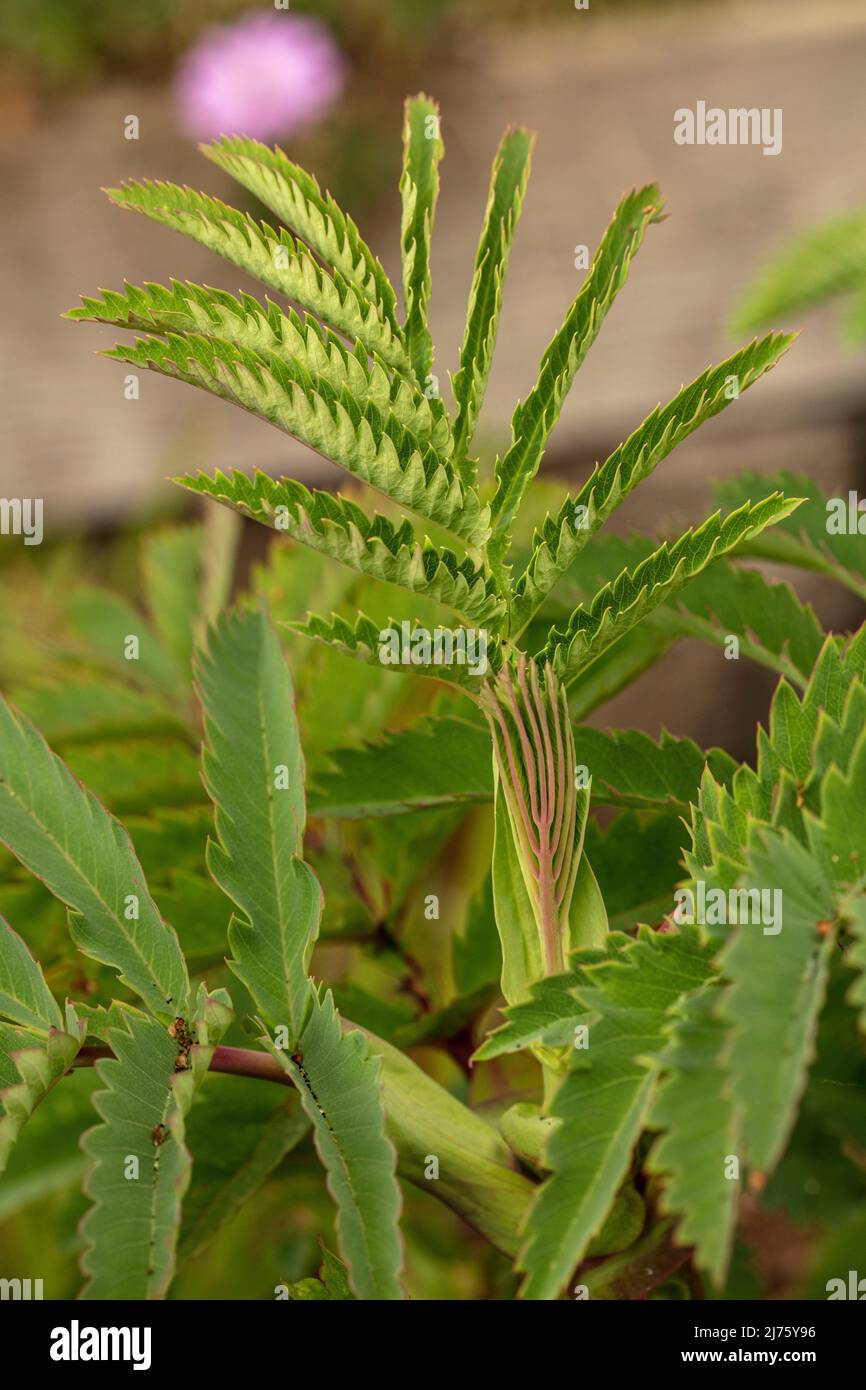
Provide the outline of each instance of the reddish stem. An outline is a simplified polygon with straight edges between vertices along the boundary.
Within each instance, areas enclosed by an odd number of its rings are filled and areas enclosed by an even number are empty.
[[[277,1059],[267,1053],[254,1050],[217,1046],[214,1051],[209,1070],[219,1073],[237,1075],[270,1081],[292,1087],[293,1082],[290,1076],[282,1067]],[[81,1048],[73,1062],[73,1067],[89,1066],[100,1060],[114,1055],[109,1047],[87,1046]]]

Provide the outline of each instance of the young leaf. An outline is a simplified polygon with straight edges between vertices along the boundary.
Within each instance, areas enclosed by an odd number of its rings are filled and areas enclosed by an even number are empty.
[[[560,1122],[547,1144],[546,1159],[552,1173],[538,1191],[527,1225],[527,1240],[520,1262],[527,1275],[523,1296],[540,1301],[557,1297],[602,1225],[628,1170],[632,1150],[647,1115],[655,1087],[655,1074],[644,1062],[662,1049],[667,1012],[681,996],[699,988],[711,974],[710,959],[694,933],[659,936],[642,928],[639,939],[621,944],[619,959],[585,966],[587,985],[578,987],[577,999],[584,1010],[599,1016],[591,1025],[587,1052],[573,1051],[571,1068],[555,1097],[549,1114]]]
[[[401,242],[404,296],[406,315],[404,334],[415,377],[422,389],[430,386],[433,356],[433,347],[427,322],[430,287],[430,246],[439,186],[438,166],[444,152],[440,131],[439,105],[422,93],[405,103],[403,142],[403,166],[400,185],[402,203]]]
[[[482,544],[487,537],[489,512],[473,489],[464,488],[450,465],[408,431],[392,414],[381,415],[371,403],[361,407],[344,387],[338,396],[322,378],[311,378],[298,366],[290,368],[272,354],[253,354],[222,339],[170,335],[167,341],[155,338],[137,340],[134,345],[119,345],[104,355],[195,385],[248,410],[311,447],[407,509],[445,526],[470,544]]]
[[[0,1017],[44,1033],[53,1028],[60,1030],[64,1027],[63,1016],[44,979],[41,969],[31,954],[26,944],[0,915]]]
[[[329,621],[313,613],[304,621],[283,624],[292,632],[340,649],[346,654],[383,670],[397,673],[408,672],[476,691],[490,668],[496,670],[501,662],[501,650],[496,637],[488,637],[485,650],[481,651],[480,635],[464,629],[437,628],[430,631],[406,620],[402,623],[390,618],[382,628],[368,616],[359,612],[353,623],[334,613]],[[443,635],[442,655],[437,661],[432,643],[437,633],[446,634],[451,632],[455,651],[459,634],[465,634],[464,644],[468,659],[464,662],[445,661],[446,647]],[[417,637],[419,657],[407,656],[399,663],[391,660],[391,653],[383,643],[392,635],[403,652],[411,653]],[[424,642],[430,653],[429,657],[424,655]],[[383,652],[389,659],[383,661]]]
[[[396,337],[401,336],[397,321],[395,292],[380,263],[361,237],[356,224],[338,206],[328,192],[323,193],[315,178],[288,158],[279,147],[271,149],[258,141],[238,136],[223,138],[201,146],[202,153],[251,192],[315,252],[320,260],[339,271],[344,279],[375,304],[380,318],[389,323]]]
[[[175,931],[163,921],[149,893],[127,832],[73,776],[24,716],[17,715],[5,701],[0,701],[0,839],[31,872],[42,878],[51,892],[74,911],[70,929],[77,944],[87,955],[118,970],[121,980],[136,992],[159,1017],[187,1016],[189,980]]]
[[[533,550],[526,567],[516,582],[511,621],[512,636],[519,634],[590,539],[632,491],[653,472],[657,465],[704,422],[716,415],[776,364],[793,341],[793,335],[772,334],[743,348],[721,364],[705,371],[664,406],[658,406],[626,441],[611,454],[602,466],[597,466],[576,497],[566,498],[555,518],[548,516],[534,538]]]
[[[529,176],[534,136],[526,129],[511,127],[503,135],[493,166],[486,210],[476,256],[459,367],[451,385],[458,408],[454,429],[455,457],[465,479],[470,480],[474,469],[465,461],[485,394],[497,336],[504,278]]]
[[[352,1290],[358,1299],[400,1300],[403,1296],[399,1280],[402,1256],[398,1225],[401,1200],[396,1178],[396,1154],[386,1135],[377,1059],[370,1056],[362,1033],[343,1031],[329,990],[321,997],[314,993],[312,1009],[301,1038],[297,1060],[284,1049],[269,1047],[296,1084],[305,1111],[313,1125],[316,1148],[328,1175],[328,1185],[338,1209],[337,1228],[341,1256],[348,1267]]]
[[[138,211],[198,241],[321,319],[324,323],[379,355],[389,366],[405,369],[409,366],[404,346],[387,321],[380,318],[376,305],[335,271],[332,275],[283,229],[278,234],[269,225],[203,194],[165,182],[128,182],[119,188],[106,190],[110,198],[121,207]]]
[[[268,1024],[287,1026],[294,1042],[300,1035],[310,1006],[309,961],[318,932],[322,897],[317,879],[302,858],[305,813],[303,761],[289,675],[275,634],[262,611],[227,614],[211,632],[207,647],[196,660],[196,682],[204,712],[205,742],[202,763],[206,788],[214,804],[216,837],[208,846],[208,863],[215,880],[243,914],[230,923],[231,967],[247,987]]]
[[[312,377],[321,377],[338,395],[344,388],[362,405],[370,401],[381,413],[391,413],[423,443],[429,442],[446,458],[452,448],[450,426],[440,400],[428,399],[406,376],[389,368],[377,356],[370,360],[362,348],[351,350],[342,339],[307,315],[300,316],[291,308],[285,312],[269,298],[263,304],[246,292],[237,298],[225,291],[172,279],[170,289],[152,282],[142,288],[126,283],[123,292],[103,291],[100,297],[83,296],[81,307],[72,309],[64,316],[75,321],[94,321],[151,334],[189,334],[224,340],[255,354],[272,354],[290,369],[300,366]]]
[[[673,543],[665,542],[632,572],[625,571],[596,595],[587,609],[582,605],[573,613],[564,630],[552,629],[540,660],[549,660],[562,678],[569,682],[620,637],[669,598],[713,560],[793,511],[799,502],[776,493],[753,506],[746,505],[722,520],[718,512],[696,530],[687,532]]]
[[[426,596],[459,611],[466,618],[495,624],[504,612],[504,604],[489,578],[467,558],[459,559],[451,550],[418,541],[408,520],[398,526],[379,514],[369,517],[354,502],[327,492],[311,492],[298,481],[285,478],[277,481],[258,471],[253,478],[235,470],[230,477],[218,471],[213,478],[201,473],[174,479],[189,490],[215,499],[364,574]]]
[[[733,1105],[722,1060],[728,1034],[726,1026],[717,1014],[721,989],[712,981],[702,989],[683,997],[673,1008],[666,1030],[667,1042],[655,1061],[663,1072],[649,1116],[650,1128],[663,1130],[647,1161],[652,1172],[666,1179],[661,1203],[663,1212],[681,1217],[677,1234],[680,1245],[694,1245],[696,1262],[721,1287],[729,1263],[740,1186],[725,1169],[730,1157],[737,1154],[737,1136]]]
[[[549,437],[576,374],[599,331],[606,314],[627,277],[631,260],[642,242],[647,227],[662,217],[662,202],[656,185],[649,185],[626,196],[620,204],[594,258],[585,281],[564,322],[542,358],[537,382],[524,403],[517,406],[512,422],[512,444],[503,458],[497,460],[496,475],[497,488],[493,503],[494,532],[489,551],[494,560],[501,560],[509,546],[510,528],[527,487],[538,470]]]

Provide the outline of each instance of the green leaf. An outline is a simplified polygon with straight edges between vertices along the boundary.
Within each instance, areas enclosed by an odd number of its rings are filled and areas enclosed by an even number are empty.
[[[730,780],[737,765],[724,750],[716,747],[704,752],[690,739],[673,737],[664,730],[658,743],[640,730],[616,731],[585,727],[575,730],[575,749],[577,764],[586,766],[592,779],[592,794],[594,803],[648,810],[672,809],[685,813],[696,795],[705,766],[709,765],[717,781],[724,783]]]
[[[646,623],[628,631],[575,679],[568,689],[569,709],[573,722],[580,722],[632,684],[647,670],[659,661],[671,647],[671,640],[655,631]],[[542,645],[546,637],[546,631],[542,636]]]
[[[87,646],[86,656],[127,681],[146,689],[176,698],[181,690],[185,691],[185,684],[172,658],[164,649],[150,623],[139,610],[118,595],[87,584],[78,584],[70,597],[69,608],[72,629]],[[134,636],[138,642],[138,655],[134,658],[126,656],[129,636]]]
[[[342,339],[305,314],[302,318],[291,308],[285,311],[268,298],[263,304],[246,292],[237,298],[225,291],[172,279],[170,289],[149,282],[142,288],[126,283],[123,292],[103,291],[100,297],[82,297],[82,307],[70,310],[65,317],[78,321],[94,321],[157,335],[184,334],[224,340],[254,354],[271,354],[289,369],[301,366],[310,377],[323,379],[338,395],[344,389],[361,404],[373,404],[382,413],[391,413],[422,442],[431,444],[446,458],[452,448],[450,426],[440,401],[429,399],[405,376],[388,368],[377,356],[370,361],[364,348],[350,349]]]
[[[68,1072],[84,1039],[84,1025],[79,1022],[72,1006],[68,1005],[64,1029],[50,1027],[45,1036],[39,1036],[26,1029],[0,1023],[0,1158],[0,1175],[4,1171],[21,1130],[34,1110],[58,1081]]]
[[[190,673],[192,653],[200,616],[200,594],[202,554],[204,534],[200,526],[165,528],[146,537],[142,545],[142,574],[146,599],[156,632],[164,649],[171,655],[184,677]]]
[[[538,380],[526,400],[517,407],[512,420],[512,445],[496,466],[497,488],[493,503],[494,536],[489,550],[495,563],[504,556],[509,544],[511,525],[529,483],[538,470],[549,437],[578,370],[597,335],[606,314],[627,277],[631,260],[642,242],[647,226],[661,218],[662,204],[657,186],[649,185],[626,196],[620,204],[594,258],[585,281],[562,326],[549,345],[541,361]]]
[[[761,841],[753,844],[739,889],[781,893],[781,931],[778,919],[769,932],[759,924],[742,924],[732,933],[719,961],[730,983],[721,1005],[721,1014],[732,1031],[727,1066],[745,1155],[752,1168],[764,1173],[775,1167],[792,1128],[814,1050],[814,1039],[826,985],[829,954],[835,947],[832,932],[821,937],[817,925],[834,917],[833,900],[816,860],[790,836],[766,831]]]
[[[218,884],[244,915],[230,924],[231,967],[248,988],[268,1024],[288,1026],[293,1040],[299,1037],[310,1005],[309,962],[321,915],[321,888],[301,856],[305,821],[304,769],[289,675],[275,634],[263,612],[227,614],[210,633],[207,647],[196,662],[196,682],[204,710],[205,734],[203,766],[206,788],[215,808],[216,840],[209,843],[208,864]]]
[[[166,182],[129,181],[120,188],[106,190],[110,198],[121,207],[138,211],[196,240],[315,315],[327,325],[376,353],[390,366],[406,368],[408,364],[404,346],[388,322],[380,317],[375,303],[344,279],[338,270],[331,274],[284,229],[277,233],[270,226],[215,199]]]
[[[591,861],[609,917],[610,931],[632,931],[636,923],[661,924],[670,911],[675,889],[682,879],[682,855],[688,832],[682,816],[670,809],[653,812],[625,810],[603,828],[595,818],[588,821],[585,847]]]
[[[288,158],[279,147],[270,148],[255,140],[237,136],[223,138],[200,146],[202,153],[252,193],[313,250],[320,260],[333,267],[368,300],[374,303],[380,318],[389,323],[396,338],[400,336],[396,315],[396,298],[394,290],[380,263],[361,237],[356,224],[339,207],[328,192],[323,193],[315,178]]]
[[[295,1082],[305,1111],[313,1125],[316,1148],[328,1175],[328,1187],[338,1207],[337,1230],[340,1253],[348,1268],[352,1291],[358,1299],[399,1300],[403,1295],[399,1279],[402,1257],[398,1223],[401,1201],[396,1175],[396,1155],[391,1141],[386,1138],[378,1060],[369,1055],[363,1035],[356,1031],[343,1032],[330,991],[321,998],[314,994],[313,1006],[300,1041],[300,1062],[267,1040],[272,1052]]]
[[[43,879],[49,890],[76,913],[71,922],[72,935],[82,952],[118,970],[122,981],[136,991],[157,1016],[186,1014],[190,982],[175,931],[162,920],[149,893],[126,831],[74,777],[24,716],[16,715],[6,701],[0,701],[0,839],[29,870]]]
[[[61,1031],[64,1022],[60,1009],[46,984],[41,970],[24,941],[0,915],[0,1017],[44,1033],[53,1028]]]
[[[569,972],[562,975],[543,977],[532,984],[527,1000],[506,1007],[503,1011],[506,1022],[489,1035],[473,1055],[472,1062],[489,1061],[499,1056],[524,1049],[535,1041],[550,1047],[563,1047],[572,1042],[576,1024],[587,1017],[574,992],[580,978],[577,967],[573,964]]]
[[[497,336],[504,278],[529,176],[534,136],[523,127],[510,127],[504,134],[493,165],[487,204],[475,261],[459,368],[453,379],[452,388],[458,408],[454,429],[455,455],[459,466],[471,444],[486,389]],[[475,468],[465,464],[463,476],[470,479]]]
[[[799,237],[765,267],[737,307],[733,319],[738,331],[754,329],[769,321],[793,314],[860,284],[866,279],[866,210],[858,209],[825,222]]]
[[[344,1265],[322,1245],[323,1259],[318,1278],[308,1278],[290,1285],[288,1291],[289,1299],[293,1301],[350,1301],[353,1297],[348,1282]]]
[[[337,394],[323,378],[311,377],[297,365],[289,367],[271,353],[252,353],[222,339],[169,335],[168,340],[139,338],[133,346],[120,345],[105,354],[115,360],[131,363],[197,386],[241,406],[304,443],[404,507],[447,528],[470,544],[482,544],[487,537],[489,512],[472,489],[465,488],[448,463],[406,429],[393,414],[381,414],[372,404],[360,405],[345,387]]]
[[[716,486],[715,493],[718,501],[725,507],[738,507],[746,499],[764,492],[768,484],[804,499],[797,511],[768,532],[743,539],[738,553],[800,567],[824,575],[866,599],[866,553],[860,532],[847,527],[850,500],[847,494],[834,500],[837,508],[841,507],[845,516],[846,530],[835,535],[828,530],[831,508],[828,500],[813,480],[805,475],[784,472],[772,477],[760,474],[742,472]],[[855,517],[857,525],[862,514],[858,511]]]
[[[193,1159],[192,1179],[185,1199],[178,1249],[179,1259],[193,1258],[206,1248],[218,1231],[228,1224],[263,1185],[284,1158],[309,1131],[309,1124],[294,1093],[246,1079],[210,1073],[200,1090],[186,1122],[186,1142]]]
[[[717,1014],[721,990],[716,982],[680,999],[671,1012],[666,1031],[667,1041],[656,1062],[663,1072],[649,1116],[649,1127],[664,1131],[652,1149],[647,1166],[665,1180],[661,1206],[664,1212],[681,1218],[676,1236],[680,1245],[694,1246],[696,1263],[721,1287],[730,1259],[740,1186],[727,1172],[728,1159],[738,1153],[734,1111],[722,1058],[727,1039],[727,1027]]]
[[[306,622],[291,622],[283,625],[292,632],[337,648],[346,654],[384,671],[419,675],[476,691],[490,668],[496,669],[501,661],[500,647],[495,638],[489,636],[484,654],[475,645],[479,640],[479,634],[462,628],[451,629],[439,627],[430,630],[405,619],[405,642],[403,624],[390,617],[382,626],[360,611],[352,622],[335,613],[329,621],[315,614],[309,614]],[[393,635],[400,649],[411,654],[415,641],[426,643],[430,650],[430,658],[404,663],[382,662],[381,655],[385,638]],[[447,663],[444,659],[447,649],[442,638],[442,662],[436,662],[432,642],[437,633],[451,633],[455,652],[460,633],[466,633],[465,646],[467,657],[475,651],[477,660]],[[419,644],[418,650],[424,659],[424,651]],[[390,655],[387,645],[383,650]]]
[[[861,1033],[866,1034],[866,897],[858,896],[847,906],[846,923],[853,938],[846,954],[846,959],[851,968],[858,972],[858,978],[848,991],[847,1000],[858,1012],[858,1022]]]
[[[738,636],[740,655],[785,676],[800,688],[804,687],[822,646],[825,635],[810,604],[802,604],[789,584],[766,578],[757,570],[718,560],[700,575],[695,577],[677,599],[659,609],[649,621],[664,632],[697,639],[724,648],[731,634]]]
[[[328,752],[331,768],[319,773],[308,796],[311,815],[355,819],[402,814],[430,806],[491,801],[494,797],[490,738],[487,729],[456,716],[418,719],[415,724],[358,747],[340,748]],[[593,804],[648,810],[672,809],[685,814],[698,791],[704,768],[708,764],[717,782],[728,784],[737,764],[719,747],[704,752],[688,738],[677,738],[663,731],[659,743],[640,731],[600,730],[584,726],[573,728],[576,764],[587,768],[592,780]]]
[[[716,415],[776,364],[793,341],[793,335],[772,334],[743,348],[720,365],[709,368],[663,407],[659,405],[627,439],[592,474],[576,496],[566,498],[555,518],[548,516],[533,538],[533,548],[528,563],[516,582],[511,621],[512,636],[519,634],[590,539],[632,491],[653,472],[657,465],[704,422]],[[731,382],[736,383],[737,396],[731,394]]]
[[[438,166],[445,150],[440,133],[439,105],[422,93],[405,103],[403,139],[403,165],[400,183],[402,205],[401,242],[404,299],[406,312],[404,332],[415,377],[422,388],[429,386],[433,357],[433,347],[427,323],[430,291],[430,246],[439,187]]]
[[[745,505],[722,520],[718,512],[694,531],[690,530],[673,543],[665,542],[632,572],[626,571],[596,594],[589,606],[576,609],[563,630],[552,628],[541,659],[550,661],[561,678],[570,681],[614,642],[675,593],[714,559],[732,549],[740,542],[789,514],[797,505],[797,499],[788,499],[775,492],[754,506]]]
[[[140,692],[109,678],[69,677],[62,680],[37,678],[31,685],[10,689],[9,698],[42,732],[44,736],[54,744],[68,749],[72,743],[89,743],[112,739],[124,740],[135,736],[170,733],[176,735],[183,732],[177,716],[161,698]]]
[[[409,728],[393,733],[386,732],[379,741],[356,748],[336,749],[328,754],[331,769],[318,775],[309,795],[310,814],[364,819],[373,816],[387,816],[439,805],[493,800],[492,756],[489,732],[482,726],[448,716],[437,719],[423,718]]]
[[[556,1299],[604,1222],[629,1167],[632,1151],[648,1113],[655,1086],[655,1074],[644,1062],[661,1051],[666,1014],[682,995],[700,987],[711,973],[709,958],[693,932],[658,936],[642,928],[639,939],[620,944],[619,958],[584,967],[588,984],[577,989],[579,1004],[598,1018],[590,1025],[588,1049],[572,1051],[571,1069],[556,1094],[549,1115],[560,1121],[547,1146],[546,1159],[552,1173],[539,1190],[527,1223],[527,1239],[520,1263],[528,1275],[523,1291],[525,1298]]]
[[[302,484],[290,479],[275,481],[260,471],[252,478],[235,470],[230,477],[219,471],[213,478],[201,473],[174,480],[194,492],[209,496],[364,574],[429,597],[481,623],[497,623],[505,608],[490,579],[467,558],[459,559],[451,550],[418,541],[408,520],[398,526],[377,513],[371,519],[353,502],[324,491],[309,492]]]
[[[129,1017],[126,1032],[118,1029],[109,1036],[116,1057],[97,1063],[97,1073],[108,1089],[94,1093],[93,1103],[103,1123],[85,1133],[81,1146],[93,1163],[84,1187],[93,1204],[80,1229],[86,1245],[81,1267],[88,1280],[81,1296],[92,1299],[144,1299],[164,1297],[172,1278],[182,1199],[189,1180],[190,1158],[183,1141],[183,1122],[175,1090],[178,1044],[156,1020]]]

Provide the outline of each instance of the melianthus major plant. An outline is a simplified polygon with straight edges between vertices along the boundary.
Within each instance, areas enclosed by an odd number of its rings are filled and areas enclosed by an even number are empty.
[[[216,815],[207,868],[235,911],[229,931],[234,993],[191,985],[189,967],[125,833],[11,706],[3,709],[0,839],[70,909],[73,940],[145,1004],[69,1005],[63,1017],[24,943],[7,929],[0,964],[7,1071],[1,1134],[7,1149],[38,1101],[75,1061],[96,1061],[108,1089],[96,1098],[103,1124],[91,1133],[84,1266],[90,1296],[160,1296],[171,1280],[190,1161],[184,1131],[203,1107],[209,1069],[294,1085],[328,1177],[350,1289],[359,1298],[400,1298],[399,1176],[431,1189],[523,1270],[527,1297],[557,1298],[582,1264],[578,1287],[594,1297],[642,1297],[688,1259],[724,1286],[744,1174],[757,1192],[783,1154],[806,1080],[827,983],[839,1004],[837,940],[852,965],[864,965],[860,823],[854,813],[866,774],[864,638],[827,637],[791,591],[720,559],[731,550],[774,553],[832,574],[863,596],[862,565],[838,539],[835,554],[785,492],[813,493],[793,479],[754,505],[755,477],[727,487],[733,510],[664,545],[592,535],[674,446],[772,367],[791,339],[772,334],[704,373],[656,411],[539,528],[518,567],[521,507],[568,389],[662,202],[652,186],[623,199],[527,400],[519,405],[488,503],[470,451],[493,351],[503,278],[528,174],[531,137],[509,130],[495,159],[450,417],[436,392],[427,320],[429,247],[442,149],[435,105],[423,97],[407,104],[402,187],[405,318],[398,319],[395,292],[351,221],[286,156],[243,139],[222,140],[204,151],[276,212],[295,235],[170,184],[128,185],[111,196],[212,246],[306,312],[178,282],[89,298],[71,315],[146,331],[150,336],[107,355],[199,385],[279,425],[462,547],[416,537],[411,521],[366,513],[359,503],[258,474],[180,480],[370,578],[402,587],[428,614],[449,605],[461,618],[450,651],[482,623],[487,671],[436,661],[430,630],[409,621],[410,672],[431,676],[453,690],[439,712],[381,742],[335,752],[312,786],[313,816],[353,820],[492,801],[495,831],[486,900],[497,926],[506,1022],[475,1049],[478,1063],[525,1051],[541,1066],[542,1103],[516,1101],[491,1126],[373,1029],[341,1022],[332,993],[310,975],[322,904],[311,856],[330,893],[328,860],[305,833],[304,771],[289,679],[276,637],[257,602],[215,622],[195,661],[204,720],[203,778]],[[684,633],[718,643],[734,626],[747,654],[782,675],[755,770],[681,740],[581,728],[579,717]],[[672,931],[616,931],[590,860],[590,798],[643,813],[692,808],[688,882],[729,895],[779,887],[786,900],[783,932],[679,922]],[[148,648],[152,680],[189,715],[182,672],[195,638],[183,582],[203,554],[178,536],[155,551],[150,587],[158,630]],[[398,623],[358,615],[288,624],[375,667]],[[131,627],[113,608],[91,602],[91,630],[104,650]],[[453,1035],[455,1006],[440,1010],[394,1041]],[[856,1089],[862,1082],[862,1052],[852,1030],[851,1049],[827,1064]],[[252,1017],[257,1049],[224,1046],[233,1008]],[[173,884],[173,915],[206,898],[200,880]],[[462,1027],[483,1004],[469,985],[455,1012]],[[842,1124],[844,1145],[856,1140],[859,1118]],[[220,607],[212,582],[206,617]]]

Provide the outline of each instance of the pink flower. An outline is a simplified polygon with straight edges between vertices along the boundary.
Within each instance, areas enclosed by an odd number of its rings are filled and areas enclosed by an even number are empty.
[[[246,16],[234,24],[210,28],[184,57],[176,75],[175,94],[182,127],[194,139],[211,139],[223,134],[239,134],[266,141],[288,134],[321,118],[341,95],[346,77],[346,63],[327,27],[312,16],[262,11]]]

